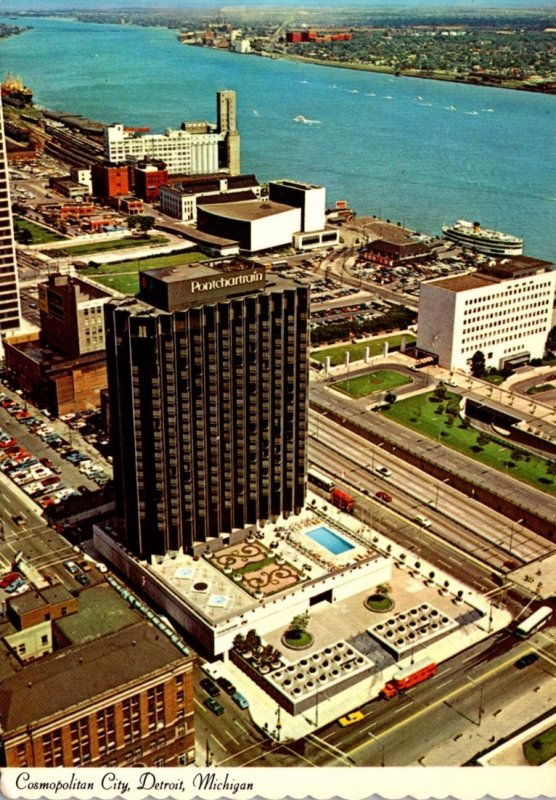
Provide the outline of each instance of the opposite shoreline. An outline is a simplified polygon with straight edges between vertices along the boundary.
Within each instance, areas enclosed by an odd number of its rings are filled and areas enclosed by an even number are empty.
[[[471,80],[467,78],[460,78],[444,73],[435,73],[404,69],[398,70],[388,67],[380,67],[355,63],[320,59],[283,53],[265,52],[255,52],[250,54],[277,60],[281,59],[311,64],[319,66],[375,73],[398,77],[416,78],[468,85],[478,87],[505,89],[515,91],[522,91],[550,95],[556,94],[556,88],[547,89],[541,84],[536,86],[517,81],[491,81]]]

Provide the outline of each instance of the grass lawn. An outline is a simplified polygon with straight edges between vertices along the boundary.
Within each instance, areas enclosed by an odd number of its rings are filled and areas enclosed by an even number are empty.
[[[313,635],[305,631],[294,632],[288,631],[283,638],[284,643],[289,647],[293,649],[303,648],[309,646],[313,640]]]
[[[95,279],[97,283],[107,287],[123,294],[136,295],[139,290],[139,284],[138,273],[133,274],[106,276],[101,276]]]
[[[375,339],[371,339],[360,341],[354,343],[331,347],[312,352],[310,357],[324,364],[326,357],[330,357],[332,366],[337,366],[344,363],[345,352],[350,351],[350,361],[361,360],[364,356],[365,348],[369,346],[369,355],[374,356],[382,354],[385,342],[388,342],[389,349],[399,349],[402,339],[402,334],[395,334]],[[408,335],[404,335],[405,340],[408,345],[415,343],[415,337]]]
[[[96,268],[88,268],[79,270],[79,274],[84,274],[101,284],[124,294],[136,294],[139,289],[139,272],[143,270],[175,266],[182,264],[206,260],[207,256],[195,251],[178,255],[157,257],[146,259],[138,259],[100,266]]]
[[[67,241],[61,236],[53,233],[30,221],[15,216],[14,221],[17,228],[21,230],[28,230],[32,236],[32,244],[42,244],[57,241]]]
[[[472,449],[477,447],[478,432],[470,427],[466,429],[461,427],[461,420],[457,418],[452,426],[447,425],[448,418],[446,414],[439,415],[435,413],[439,404],[428,401],[433,393],[426,393],[395,402],[389,409],[381,412],[393,420],[423,435],[427,436],[488,466],[496,469],[546,492],[556,495],[556,485],[552,476],[548,475],[546,461],[522,450],[523,458],[516,463],[510,457],[515,448],[510,448],[504,440],[488,436],[490,440],[481,450]],[[448,392],[445,400],[459,399],[458,395]]]
[[[556,387],[550,383],[530,387],[527,391],[527,395],[533,395],[547,391],[553,390]]]
[[[501,375],[497,374],[488,374],[483,376],[482,380],[491,384],[495,385],[499,385],[504,382],[505,378]]]
[[[92,277],[104,275],[131,273],[137,273],[140,269],[152,269],[177,266],[181,264],[207,260],[207,256],[197,251],[189,251],[179,254],[153,257],[146,259],[134,259],[126,260],[116,263],[99,265],[98,267],[88,267],[78,270],[80,274],[87,275]]]
[[[357,399],[361,398],[376,392],[388,391],[397,387],[412,383],[411,378],[393,370],[378,370],[378,371],[341,381],[333,384],[332,387]]]
[[[61,256],[70,257],[86,254],[93,254],[97,252],[103,252],[142,246],[147,244],[152,245],[168,243],[168,239],[164,236],[157,235],[155,236],[147,236],[139,238],[125,237],[125,238],[99,242],[94,242],[72,246],[62,247],[56,252]]]
[[[556,755],[556,724],[545,731],[524,743],[523,748],[524,754],[530,765],[537,766],[543,764]]]
[[[365,602],[365,605],[371,610],[379,612],[384,612],[393,608],[394,604],[393,600],[389,596],[377,593],[369,596]]]

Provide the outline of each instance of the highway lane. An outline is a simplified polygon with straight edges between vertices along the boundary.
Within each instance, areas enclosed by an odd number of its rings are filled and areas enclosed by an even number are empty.
[[[322,383],[315,381],[311,386],[311,410],[320,409],[321,417],[331,413],[340,417],[344,429],[350,423],[363,431],[367,431],[375,437],[379,436],[388,442],[389,449],[395,451],[397,447],[413,453],[415,457],[424,459],[424,469],[430,464],[437,465],[445,472],[447,477],[465,475],[473,486],[487,485],[493,496],[488,507],[499,510],[501,504],[497,498],[511,499],[514,509],[512,513],[514,519],[523,519],[526,526],[529,513],[533,513],[547,520],[542,532],[556,539],[556,497],[520,482],[509,475],[488,467],[455,451],[428,437],[419,437],[415,432],[393,422],[383,415],[369,412],[366,407],[367,402],[348,402],[346,398],[331,390]]]
[[[509,561],[528,563],[555,551],[554,544],[457,491],[444,482],[435,479],[323,416],[311,412],[309,456],[314,464],[330,474],[333,469],[339,484],[344,485],[349,489],[374,495],[380,488],[393,496],[392,508],[412,518],[418,513],[431,519],[434,531],[439,531],[456,545],[500,568]],[[383,466],[391,470],[392,476],[377,476],[376,469]]]

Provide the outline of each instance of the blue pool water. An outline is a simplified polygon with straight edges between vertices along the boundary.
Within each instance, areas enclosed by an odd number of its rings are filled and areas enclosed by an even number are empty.
[[[334,555],[338,555],[354,548],[353,544],[324,526],[320,526],[307,532],[308,537],[325,548]]]

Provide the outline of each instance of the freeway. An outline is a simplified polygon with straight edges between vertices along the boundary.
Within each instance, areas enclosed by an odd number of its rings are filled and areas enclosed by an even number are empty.
[[[439,481],[380,448],[331,420],[311,412],[309,456],[312,463],[337,479],[339,484],[355,494],[358,502],[358,516],[377,528],[387,516],[396,516],[398,525],[401,515],[414,521],[417,514],[426,517],[432,524],[430,532],[440,537],[458,549],[503,572],[547,556],[556,550],[554,544],[468,497],[451,487],[447,480]],[[387,507],[378,501],[365,499],[365,495],[375,495],[377,491],[386,491],[393,498]],[[415,540],[422,540],[424,532],[414,529]],[[379,475],[377,470],[387,468],[391,474],[387,476]]]
[[[556,498],[552,495],[520,482],[509,475],[493,469],[450,448],[444,447],[440,440],[418,435],[413,431],[393,422],[381,414],[367,410],[368,400],[348,402],[345,396],[331,390],[321,382],[316,381],[311,384],[311,408],[320,412],[321,418],[327,414],[337,415],[342,423],[342,434],[349,424],[375,438],[379,437],[388,443],[388,449],[394,451],[398,448],[411,454],[420,461],[423,469],[427,469],[427,465],[436,466],[444,472],[445,477],[464,478],[472,487],[489,489],[489,508],[501,508],[505,504],[510,504],[517,519],[522,519],[525,526],[538,530],[554,540],[556,536]]]

